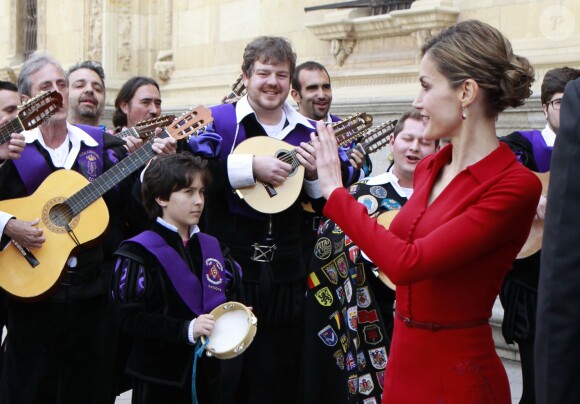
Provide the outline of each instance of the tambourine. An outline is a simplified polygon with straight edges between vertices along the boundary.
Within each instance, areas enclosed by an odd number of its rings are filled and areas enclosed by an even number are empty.
[[[244,305],[238,302],[227,302],[220,305],[209,313],[214,316],[215,322],[214,327],[205,348],[207,356],[214,356],[220,359],[231,359],[243,353],[249,346],[253,340],[257,330],[257,319],[251,311]],[[201,336],[202,343],[206,343],[206,337]]]

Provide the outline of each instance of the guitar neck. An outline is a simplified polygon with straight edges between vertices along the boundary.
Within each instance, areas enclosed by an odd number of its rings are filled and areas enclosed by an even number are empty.
[[[123,139],[129,136],[133,136],[139,138],[140,136],[135,127],[131,127],[133,128],[128,128],[123,130],[115,135],[117,137]]]
[[[394,130],[397,121],[389,121],[380,125],[375,129],[365,136],[364,142],[355,147],[364,154],[370,154],[375,152],[381,149],[387,145],[389,141],[389,136]],[[355,148],[348,150],[347,154],[350,158]]]
[[[230,100],[239,96],[241,95],[235,92],[236,91],[232,91],[224,98],[224,102]]]
[[[64,202],[70,207],[74,217],[81,212],[92,203],[103,195],[112,188],[148,162],[148,161],[156,155],[152,148],[153,141],[151,140],[106,171],[92,182],[70,197]],[[159,137],[163,138],[170,136],[165,130]]]
[[[11,120],[1,127],[0,128],[0,145],[1,145],[9,141],[12,133],[21,133],[24,129],[18,117]]]
[[[351,120],[339,121],[332,125],[332,128],[336,130],[335,135],[336,135],[339,146],[345,146],[348,144],[361,134],[364,130],[368,128],[369,123],[363,118],[359,117],[355,117]],[[277,158],[291,165],[293,169],[294,169],[300,165],[299,161],[296,156],[297,152],[295,149]],[[309,141],[307,144],[311,145],[313,141]]]
[[[335,135],[339,146],[347,146],[372,125],[372,116],[363,113],[355,115],[342,121],[337,122],[332,125],[332,127],[335,131]]]

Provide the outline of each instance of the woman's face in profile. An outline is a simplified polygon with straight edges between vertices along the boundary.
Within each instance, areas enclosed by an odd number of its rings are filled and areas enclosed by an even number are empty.
[[[445,137],[452,137],[458,132],[463,120],[461,115],[462,109],[459,91],[452,88],[447,78],[438,70],[437,65],[427,52],[422,59],[419,69],[421,89],[418,95],[413,102],[413,106],[418,109],[423,117],[423,124],[425,125],[424,138],[427,140],[439,139]]]

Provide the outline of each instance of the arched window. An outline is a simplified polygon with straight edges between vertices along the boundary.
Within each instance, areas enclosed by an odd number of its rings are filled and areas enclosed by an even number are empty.
[[[23,43],[24,47],[23,52],[25,60],[29,58],[37,49],[37,0],[25,0],[25,8],[22,13],[22,19],[23,27],[25,28],[24,33]]]

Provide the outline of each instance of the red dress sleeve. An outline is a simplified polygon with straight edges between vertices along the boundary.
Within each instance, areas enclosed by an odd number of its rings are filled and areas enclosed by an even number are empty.
[[[401,215],[409,223],[407,235],[397,234],[384,228],[368,216],[366,208],[360,204],[343,188],[335,190],[331,195],[324,209],[324,215],[335,222],[395,284],[402,285],[414,283],[444,272],[466,268],[479,257],[487,254],[508,243],[513,243],[514,257],[505,257],[511,263],[527,237],[541,191],[541,186],[537,178],[528,171],[519,169],[509,171],[490,186],[482,187],[483,192],[467,192],[464,199],[452,203],[465,204],[465,210],[445,221],[438,221],[452,206],[442,200],[443,193],[428,207],[412,202],[415,193],[394,220],[391,229]],[[422,235],[415,234],[416,228],[421,220],[431,222]],[[461,188],[461,179],[456,178],[448,187]],[[441,214],[432,215],[439,210]],[[453,184],[458,179],[459,184]]]

